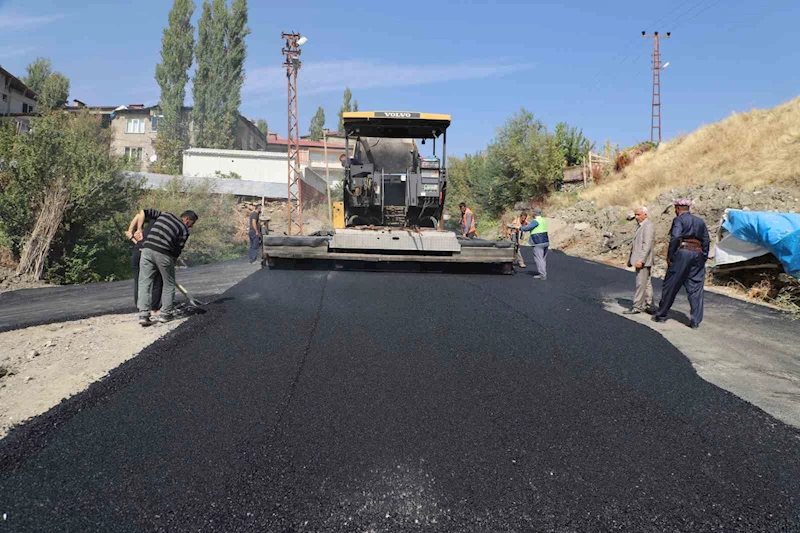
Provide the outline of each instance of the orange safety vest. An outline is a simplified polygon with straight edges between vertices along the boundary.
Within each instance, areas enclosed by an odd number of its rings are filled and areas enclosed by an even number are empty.
[[[476,218],[470,209],[466,208],[464,213],[462,213],[461,222],[461,228],[467,228],[464,233],[466,235],[476,232],[475,225]],[[466,223],[466,218],[468,214],[473,216],[471,218],[471,223],[468,229]]]

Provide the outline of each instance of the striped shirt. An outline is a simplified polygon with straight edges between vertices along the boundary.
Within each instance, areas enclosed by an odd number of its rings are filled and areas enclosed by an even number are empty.
[[[184,247],[189,236],[189,230],[181,219],[170,213],[159,211],[155,209],[145,209],[145,222],[155,221],[152,226],[147,236],[144,240],[143,248],[151,249],[171,256],[175,258],[179,257]]]

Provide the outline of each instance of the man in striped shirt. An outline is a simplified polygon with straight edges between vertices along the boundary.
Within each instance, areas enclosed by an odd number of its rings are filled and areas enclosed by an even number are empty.
[[[198,216],[194,211],[186,210],[178,218],[173,214],[152,209],[141,210],[136,219],[136,238],[141,240],[141,229],[145,222],[154,222],[142,246],[140,266],[138,302],[139,322],[143,327],[151,324],[150,312],[152,284],[157,272],[161,274],[164,284],[162,291],[162,313],[152,318],[158,322],[167,322],[173,319],[175,290],[175,264],[183,249],[189,236],[189,229],[196,223]]]

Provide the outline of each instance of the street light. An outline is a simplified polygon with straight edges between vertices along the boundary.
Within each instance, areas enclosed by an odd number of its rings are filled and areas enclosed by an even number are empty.
[[[298,46],[302,46],[308,42],[308,41],[307,37],[303,36],[297,42]]]

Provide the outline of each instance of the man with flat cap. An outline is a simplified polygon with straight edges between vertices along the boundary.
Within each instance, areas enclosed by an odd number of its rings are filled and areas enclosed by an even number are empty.
[[[682,285],[686,289],[691,309],[690,328],[697,329],[703,318],[705,264],[709,253],[710,239],[707,227],[703,219],[690,213],[691,201],[684,199],[674,200],[675,216],[671,229],[667,260],[668,268],[663,284],[660,304],[652,319],[656,322],[665,322],[667,315]]]

